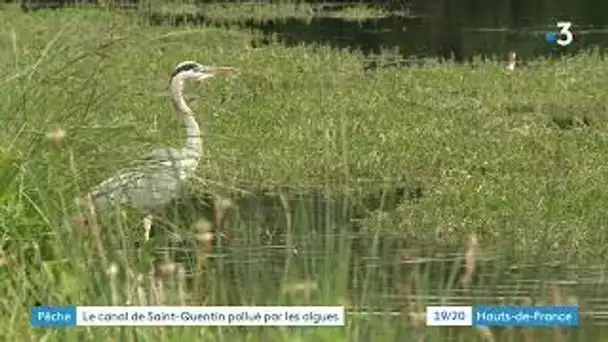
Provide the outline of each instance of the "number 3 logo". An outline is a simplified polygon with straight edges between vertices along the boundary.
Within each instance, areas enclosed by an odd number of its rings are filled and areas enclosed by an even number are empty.
[[[570,29],[573,23],[569,22],[557,22],[557,27],[560,28],[560,39],[559,39],[555,42],[561,46],[566,46],[570,44],[573,40],[573,35]],[[561,37],[565,37],[565,39],[561,39]]]

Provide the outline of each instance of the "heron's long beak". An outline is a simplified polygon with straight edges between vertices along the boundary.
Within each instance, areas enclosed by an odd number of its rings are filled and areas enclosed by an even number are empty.
[[[235,68],[229,67],[214,67],[212,70],[213,74],[216,75],[229,75],[235,73],[237,70]]]
[[[210,77],[217,76],[229,75],[235,73],[236,71],[237,70],[231,67],[211,67],[210,70],[206,70],[206,74],[199,78],[197,80],[202,81]]]

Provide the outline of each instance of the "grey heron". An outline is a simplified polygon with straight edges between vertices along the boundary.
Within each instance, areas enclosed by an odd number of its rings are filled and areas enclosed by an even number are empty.
[[[113,205],[128,204],[145,214],[143,221],[144,235],[145,239],[149,240],[153,217],[151,212],[155,209],[162,208],[180,195],[185,183],[195,172],[198,167],[203,150],[200,129],[193,112],[187,104],[183,97],[183,89],[186,80],[196,80],[201,81],[219,75],[231,74],[235,69],[227,67],[208,66],[192,61],[178,63],[171,74],[170,89],[173,104],[185,122],[186,140],[181,148],[164,147],[155,149],[132,166],[118,171],[115,175],[92,188],[89,194],[95,208],[103,209]]]
[[[517,56],[515,51],[511,51],[508,55],[507,67],[506,67],[508,71],[514,71],[516,67],[517,63]]]

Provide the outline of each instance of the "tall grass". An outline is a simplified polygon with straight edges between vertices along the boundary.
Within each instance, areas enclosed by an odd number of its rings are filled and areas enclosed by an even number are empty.
[[[507,74],[502,66],[479,62],[474,68],[448,64],[430,64],[425,68],[364,71],[365,56],[320,45],[286,48],[275,42],[261,48],[252,48],[255,33],[209,28],[159,28],[136,25],[129,17],[101,11],[70,10],[29,14],[1,12],[0,53],[1,117],[0,192],[3,245],[0,274],[2,335],[7,340],[149,340],[254,341],[485,340],[598,340],[598,329],[548,330],[452,330],[424,328],[420,314],[428,303],[508,301],[578,302],[589,307],[603,295],[593,284],[603,281],[606,259],[605,207],[608,199],[603,183],[607,173],[603,156],[608,143],[605,122],[608,64],[593,52],[565,60],[539,62],[536,67]],[[219,212],[203,218],[201,206],[173,224],[175,230],[192,233],[191,247],[179,257],[175,248],[135,247],[140,230],[138,213],[114,216],[114,224],[94,223],[85,228],[61,220],[72,211],[72,199],[132,159],[160,144],[180,144],[183,138],[181,123],[172,115],[167,89],[170,68],[183,59],[239,68],[239,76],[191,86],[188,93],[205,133],[205,159],[191,187],[194,193],[209,191],[235,202],[224,222],[232,238],[228,245],[210,248],[209,228]],[[338,329],[126,328],[33,329],[29,326],[28,308],[36,302],[52,304],[74,303],[92,305],[158,304],[343,305],[359,313],[349,315],[347,327]],[[353,208],[379,184],[388,184],[401,178],[409,191],[420,192],[388,213],[366,205],[358,223],[351,222]],[[262,190],[280,194],[263,203],[248,194]],[[565,289],[551,281],[573,279],[579,285]]]

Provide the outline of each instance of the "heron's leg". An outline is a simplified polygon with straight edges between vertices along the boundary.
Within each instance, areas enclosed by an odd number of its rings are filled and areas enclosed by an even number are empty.
[[[143,218],[144,233],[144,237],[145,241],[148,241],[150,239],[150,235],[152,224],[153,217],[150,213]]]

